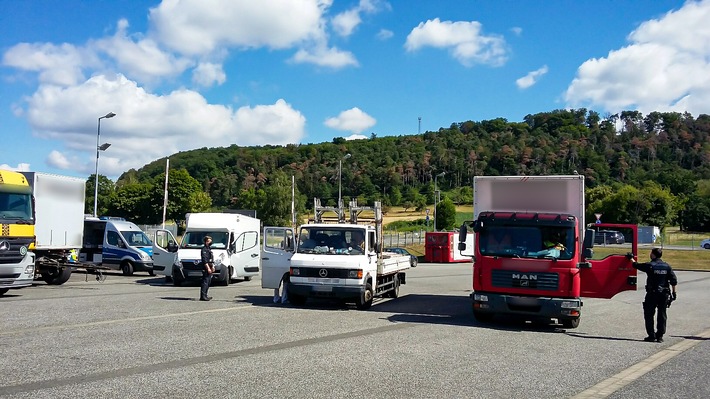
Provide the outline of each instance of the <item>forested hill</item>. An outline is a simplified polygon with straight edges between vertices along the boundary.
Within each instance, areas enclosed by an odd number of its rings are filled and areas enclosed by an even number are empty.
[[[468,121],[419,135],[383,137],[349,141],[337,137],[332,143],[253,147],[204,148],[175,154],[170,157],[171,169],[184,169],[205,187],[214,207],[229,206],[241,190],[268,185],[277,170],[288,176],[294,175],[298,191],[307,198],[338,198],[338,164],[342,160],[343,196],[379,197],[379,193],[405,192],[413,188],[425,193],[431,190],[436,174],[446,173],[436,179],[440,189],[446,191],[457,187],[470,186],[474,175],[511,175],[584,174],[589,187],[619,182],[634,185],[650,180],[660,183],[676,195],[691,192],[695,181],[710,178],[710,116],[703,114],[695,118],[689,114],[653,112],[645,116],[634,110],[603,118],[597,112],[579,109],[555,111],[526,116],[523,122],[509,122],[502,118],[478,122]],[[125,172],[118,181],[142,182],[164,173],[165,159],[160,159],[137,170]],[[352,157],[343,159],[348,152]]]

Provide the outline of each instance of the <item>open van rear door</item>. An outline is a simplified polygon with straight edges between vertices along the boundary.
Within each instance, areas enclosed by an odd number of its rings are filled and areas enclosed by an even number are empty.
[[[609,299],[621,292],[629,290],[636,290],[637,271],[632,265],[632,261],[626,257],[626,253],[632,253],[636,259],[638,253],[637,242],[637,225],[610,224],[596,224],[594,228],[617,231],[623,234],[625,243],[621,244],[609,244],[595,245],[593,258],[580,263],[581,291],[580,296],[584,297],[601,298]]]

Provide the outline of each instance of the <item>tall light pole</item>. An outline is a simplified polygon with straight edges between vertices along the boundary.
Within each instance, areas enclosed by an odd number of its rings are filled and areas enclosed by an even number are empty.
[[[100,135],[100,127],[101,119],[114,117],[117,114],[110,112],[105,115],[98,118],[97,137],[96,150],[97,148],[96,157],[95,182],[94,212],[94,217],[97,217],[98,191],[98,173],[99,155],[100,151],[105,151],[112,144],[106,143],[99,145]]]
[[[339,178],[338,176],[339,184],[338,203],[338,207],[342,209],[342,163],[343,159],[347,159],[351,157],[351,153],[348,153],[340,159],[339,164]]]
[[[436,223],[437,219],[437,208],[440,196],[439,195],[439,191],[437,187],[437,181],[438,177],[443,177],[445,174],[445,172],[441,172],[435,176],[435,198],[434,219],[434,231],[437,231],[437,227]]]

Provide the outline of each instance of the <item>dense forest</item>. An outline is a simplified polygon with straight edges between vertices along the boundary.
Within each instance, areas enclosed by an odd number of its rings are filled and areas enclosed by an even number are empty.
[[[334,206],[337,201],[340,180],[344,199],[355,197],[367,202],[378,199],[389,205],[422,208],[434,202],[435,187],[455,203],[470,203],[473,177],[477,175],[518,175],[583,174],[586,178],[589,211],[603,211],[619,222],[650,223],[663,226],[673,224],[692,230],[710,230],[710,185],[710,116],[703,114],[695,118],[687,113],[653,112],[645,116],[635,110],[602,117],[596,112],[583,109],[572,109],[527,115],[522,122],[509,122],[502,118],[477,122],[469,121],[417,135],[377,137],[374,133],[369,139],[347,141],[339,137],[328,143],[276,146],[203,148],[170,155],[171,185],[174,170],[183,170],[187,179],[195,179],[182,195],[196,195],[191,200],[199,210],[210,209],[264,207],[263,202],[276,202],[275,196],[284,197],[290,215],[291,179],[294,175],[301,212],[317,197]],[[125,172],[115,184],[102,178],[100,194],[115,201],[121,192],[149,197],[153,208],[162,206],[162,181],[165,171],[164,157],[138,169]],[[108,200],[102,208],[113,213],[129,212],[126,204],[116,207]],[[283,212],[284,204],[270,204],[272,212]]]

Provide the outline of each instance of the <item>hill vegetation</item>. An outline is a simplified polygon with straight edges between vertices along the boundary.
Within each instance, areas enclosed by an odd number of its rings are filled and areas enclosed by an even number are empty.
[[[169,218],[179,219],[187,211],[233,208],[258,210],[261,218],[272,223],[290,223],[291,179],[294,175],[298,211],[304,215],[315,196],[330,206],[337,204],[339,181],[342,181],[342,197],[346,201],[354,197],[365,204],[380,199],[385,205],[422,210],[434,201],[436,188],[455,204],[470,204],[472,200],[472,180],[475,175],[520,175],[583,174],[586,178],[589,214],[604,213],[606,221],[625,222],[665,226],[677,224],[686,229],[710,232],[710,116],[703,114],[696,118],[687,113],[653,112],[645,116],[635,110],[601,117],[597,112],[574,108],[527,115],[522,122],[510,122],[501,118],[477,122],[467,121],[419,135],[378,137],[373,134],[369,139],[348,141],[339,137],[328,143],[279,146],[203,148],[171,155]],[[166,159],[159,159],[137,170],[128,170],[114,183],[102,177],[99,184],[101,211],[147,222],[159,222],[162,216],[162,200]],[[87,203],[93,203],[93,180],[91,176],[87,185]],[[339,180],[339,166],[342,160],[342,176]]]

